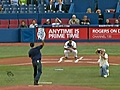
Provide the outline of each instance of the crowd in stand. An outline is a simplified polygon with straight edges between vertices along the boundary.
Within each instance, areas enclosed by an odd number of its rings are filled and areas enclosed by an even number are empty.
[[[54,3],[53,0],[49,0],[51,1],[47,4],[46,8],[46,12],[58,12],[67,13],[68,11],[65,4],[64,4],[62,0],[56,0],[58,1]]]
[[[66,4],[64,4],[63,0],[56,0],[56,2],[52,0],[9,0],[12,6],[13,5],[23,5],[34,4],[38,5],[42,3],[42,2],[45,3],[46,3],[46,10],[45,8],[46,13],[52,13],[50,12],[54,13],[58,13],[59,12],[64,13],[68,13],[68,9],[66,8]],[[90,25],[91,23],[90,18],[86,15],[84,15],[82,19],[77,18],[77,17],[74,13],[71,18],[70,17],[68,23],[65,24],[72,25]],[[110,24],[118,25],[120,24],[119,21],[119,19],[115,19],[115,22],[113,23],[112,24],[108,18],[105,20],[105,23],[103,23],[104,17],[100,9],[95,10],[97,11],[92,11],[91,7],[90,9],[89,7],[86,11],[86,14],[91,13],[97,13],[98,15],[98,24],[112,25]],[[45,25],[52,25],[53,27],[57,27],[61,25],[63,25],[62,20],[60,18],[56,17],[54,21],[55,22],[51,22],[51,18],[46,19],[46,22],[42,24]],[[33,20],[31,25],[27,25],[24,20],[23,20],[20,26],[18,27],[23,28],[34,28],[34,26],[38,26],[37,21],[35,20]],[[0,11],[2,10],[2,6],[0,6]],[[1,1],[2,3],[2,0]]]

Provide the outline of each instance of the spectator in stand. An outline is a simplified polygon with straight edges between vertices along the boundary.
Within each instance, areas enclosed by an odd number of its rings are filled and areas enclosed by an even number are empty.
[[[80,24],[80,20],[76,18],[76,15],[72,15],[72,17],[69,21],[69,25],[70,25],[77,24],[75,25]]]
[[[66,7],[63,3],[62,0],[59,0],[58,3],[58,5],[56,5],[56,12],[58,12],[67,13],[68,11],[67,12]]]
[[[46,4],[49,4],[49,0],[37,0],[38,2],[38,4],[44,4],[42,5]]]
[[[28,28],[28,27],[24,20],[22,22],[21,20],[21,25],[18,27],[23,28]]]
[[[22,5],[27,5],[27,0],[19,0],[19,4]]]
[[[51,23],[50,19],[47,19],[45,23],[42,25],[51,25]]]
[[[53,2],[53,0],[50,0],[50,2],[51,3],[47,4],[46,9],[47,12],[55,12],[55,6]]]
[[[86,15],[84,15],[82,21],[81,19],[81,24],[84,25],[89,25],[90,23],[90,21]]]
[[[114,24],[117,25],[119,25],[120,24],[118,19],[116,19]]]
[[[99,9],[95,12],[98,13],[99,24],[103,24],[103,18],[104,20],[103,14],[102,14],[100,9]]]
[[[40,2],[39,1],[39,0],[30,0],[29,3],[31,4],[35,4],[37,7]]]
[[[30,24],[29,28],[34,28],[38,26],[38,25],[35,19],[33,19],[32,22],[32,24]]]
[[[0,13],[2,13],[2,6],[0,6]]]
[[[106,25],[110,25],[111,24],[109,19],[106,19],[105,25],[106,23]]]
[[[62,22],[59,18],[55,18],[55,22],[53,24],[52,22],[52,27],[59,27],[62,23]]]
[[[56,0],[55,5],[55,9],[56,7],[59,3],[59,0]],[[63,5],[63,0],[61,0],[62,2]]]
[[[88,8],[86,12],[87,13],[92,13],[92,12],[91,8]]]
[[[19,5],[19,0],[10,0],[12,6],[13,5]]]

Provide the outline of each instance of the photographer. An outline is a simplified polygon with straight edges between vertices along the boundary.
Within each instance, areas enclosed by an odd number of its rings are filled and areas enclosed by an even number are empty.
[[[64,46],[64,50],[65,58],[67,59],[68,58],[68,54],[71,53],[75,54],[74,55],[74,58],[77,59],[77,55],[76,42],[73,41],[71,36],[67,42],[66,42]]]
[[[95,51],[96,53],[99,57],[98,61],[100,68],[100,74],[103,78],[104,76],[105,78],[109,76],[109,72],[108,68],[109,68],[108,58],[108,54],[106,53],[105,49],[101,49],[99,48]]]

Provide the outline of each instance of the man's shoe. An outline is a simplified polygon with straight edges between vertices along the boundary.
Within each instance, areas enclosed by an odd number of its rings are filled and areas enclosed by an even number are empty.
[[[34,85],[40,85],[38,83],[34,83]]]
[[[79,58],[75,57],[75,61],[76,60]]]
[[[65,59],[68,59],[68,57],[65,57]]]
[[[39,85],[37,80],[35,80],[34,83],[34,85]]]
[[[104,78],[108,77],[106,76],[108,75],[104,75]]]

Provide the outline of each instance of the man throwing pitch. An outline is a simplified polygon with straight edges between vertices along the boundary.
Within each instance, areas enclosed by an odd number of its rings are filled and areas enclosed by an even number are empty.
[[[98,61],[100,68],[100,74],[101,76],[107,78],[105,77],[109,76],[109,69],[108,71],[109,66],[108,59],[108,55],[105,50],[106,49],[97,49],[96,52],[97,55],[99,55],[99,60]]]
[[[34,43],[30,43],[30,46],[31,48],[29,52],[29,56],[32,60],[32,62],[34,70],[34,85],[39,85],[38,82],[42,73],[42,69],[41,58],[42,55],[41,54],[40,49],[42,49],[44,45],[44,40],[42,40],[42,44],[38,46],[34,47]]]
[[[77,52],[78,54],[76,47],[76,42],[72,40],[72,37],[70,37],[68,41],[65,43],[64,48],[64,53],[66,60],[68,58],[68,54],[71,53],[75,54],[74,55],[74,58],[77,59]]]

